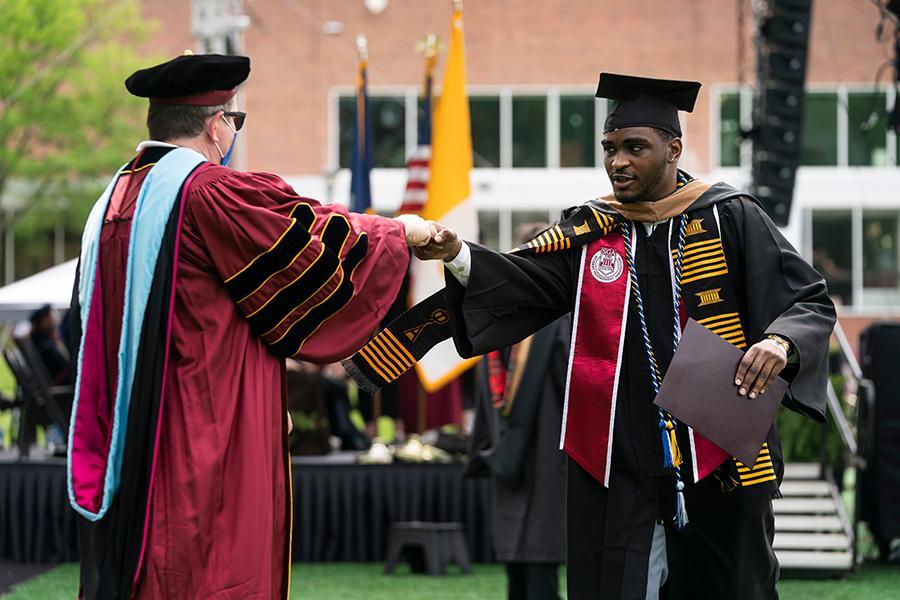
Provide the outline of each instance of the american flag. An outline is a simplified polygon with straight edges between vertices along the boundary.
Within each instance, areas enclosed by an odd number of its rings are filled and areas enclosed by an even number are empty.
[[[426,57],[426,68],[423,98],[419,113],[417,146],[410,156],[407,163],[408,179],[399,213],[420,213],[427,199],[427,189],[430,177],[431,147],[432,91],[433,72],[436,64],[437,52],[429,50]]]

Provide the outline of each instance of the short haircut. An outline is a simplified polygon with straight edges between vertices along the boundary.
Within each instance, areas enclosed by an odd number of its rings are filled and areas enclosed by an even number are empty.
[[[151,103],[147,114],[147,125],[150,139],[156,141],[163,141],[196,137],[203,132],[206,120],[216,112],[228,110],[229,104],[212,106],[175,105]]]
[[[654,128],[657,133],[658,133],[661,140],[663,144],[667,144],[673,140],[678,136],[668,131],[658,128]]]

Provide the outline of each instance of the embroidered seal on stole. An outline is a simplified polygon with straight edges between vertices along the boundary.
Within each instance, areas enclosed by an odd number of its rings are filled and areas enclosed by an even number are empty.
[[[596,280],[602,283],[611,283],[619,279],[624,270],[624,265],[623,258],[612,248],[602,248],[591,258],[590,267],[591,273]]]

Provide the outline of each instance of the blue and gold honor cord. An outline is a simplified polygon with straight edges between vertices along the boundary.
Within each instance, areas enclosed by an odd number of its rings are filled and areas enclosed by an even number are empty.
[[[681,476],[680,468],[682,458],[677,439],[677,423],[674,417],[659,408],[659,422],[663,451],[663,466],[674,468],[676,483],[676,499],[675,526],[680,529],[686,525],[688,520],[683,494],[684,486]],[[624,240],[631,283],[640,321],[642,334],[651,374],[651,386],[655,397],[659,392],[662,379],[650,338],[645,316],[644,306],[636,271],[634,247],[631,240],[634,223],[622,223],[621,229]],[[681,332],[679,311],[681,299],[681,276],[686,219],[683,213],[679,218],[678,246],[674,263],[674,323],[673,354],[677,349]]]

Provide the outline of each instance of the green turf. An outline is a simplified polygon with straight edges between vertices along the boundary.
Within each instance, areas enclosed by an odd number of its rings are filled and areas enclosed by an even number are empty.
[[[446,577],[435,578],[410,574],[407,568],[400,569],[395,576],[383,576],[381,564],[295,564],[292,573],[291,597],[306,600],[346,600],[356,598],[371,600],[487,600],[504,598],[505,579],[500,565],[475,565],[473,575],[466,576],[453,569]],[[786,580],[779,584],[780,600],[887,600],[900,598],[900,568],[877,565],[870,565],[859,572],[842,580]],[[3,600],[71,600],[77,580],[77,567],[71,563],[56,568],[45,575],[23,584],[10,594],[0,597]]]
[[[15,395],[15,380],[5,360],[0,360],[0,392],[10,398]],[[12,415],[11,411],[0,411],[0,440],[2,440],[0,447],[11,445],[11,437]]]

